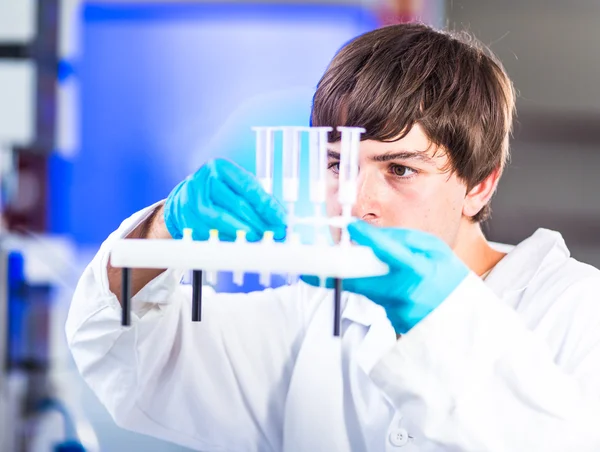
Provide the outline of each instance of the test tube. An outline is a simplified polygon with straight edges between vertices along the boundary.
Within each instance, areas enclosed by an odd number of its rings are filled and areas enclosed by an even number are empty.
[[[298,127],[282,127],[283,137],[282,157],[283,173],[283,198],[285,202],[289,203],[289,216],[293,218],[294,212],[294,204],[298,201],[299,191],[300,146],[301,144],[301,136],[302,128]]]
[[[337,127],[341,134],[341,146],[339,176],[338,198],[342,209],[342,216],[348,220],[351,215],[351,211],[352,207],[356,201],[357,193],[358,166],[361,136],[361,134],[365,133],[365,129],[354,127]],[[343,229],[342,239],[342,243],[349,243],[349,237],[346,229]]]
[[[254,127],[252,128],[256,133],[256,176],[261,183],[264,189],[267,193],[272,194],[273,188],[273,168],[274,146],[274,127]]]
[[[309,160],[310,176],[309,197],[315,208],[315,213],[317,217],[321,215],[322,211],[322,206],[326,200],[327,175],[328,141],[328,133],[333,130],[331,127],[314,127],[309,129]]]
[[[338,192],[339,201],[344,207],[351,206],[356,202],[357,190],[356,184],[358,176],[358,164],[360,144],[360,137],[362,133],[365,133],[365,129],[352,127],[337,127],[341,134],[341,145],[339,177],[339,194]]]

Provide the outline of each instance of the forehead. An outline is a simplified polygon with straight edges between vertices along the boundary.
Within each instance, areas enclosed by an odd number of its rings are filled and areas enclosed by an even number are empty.
[[[429,139],[419,124],[415,124],[406,136],[397,140],[386,142],[371,140],[361,141],[360,154],[361,159],[370,159],[385,154],[399,153],[401,152],[420,153],[432,159],[436,166],[442,166],[446,164],[448,158],[446,153],[433,143]],[[339,141],[334,143],[330,143],[329,147],[336,152],[340,152],[341,144]]]

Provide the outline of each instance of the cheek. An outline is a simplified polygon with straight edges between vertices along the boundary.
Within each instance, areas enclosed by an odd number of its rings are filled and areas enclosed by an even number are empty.
[[[418,229],[432,233],[443,238],[447,237],[447,229],[452,229],[454,224],[458,223],[461,217],[464,194],[460,189],[453,184],[449,184],[445,179],[431,178],[424,178],[417,184],[398,187],[388,198],[382,207],[383,225]]]
[[[451,246],[453,245],[457,232],[461,222],[465,191],[459,184],[447,183],[434,192],[426,202],[429,207],[426,217],[425,224],[423,229],[439,237]]]
[[[338,201],[338,189],[336,181],[329,179],[327,185],[326,206],[327,216],[337,216],[341,215],[342,211],[341,206]]]
[[[465,202],[466,194],[466,187],[453,176],[444,189],[442,198],[447,207],[446,210],[449,215],[454,218],[456,217],[460,219]]]
[[[342,214],[342,210],[341,206],[338,201],[337,190],[337,185],[329,183],[327,187],[326,206],[326,213],[328,217],[340,216]],[[330,234],[332,239],[334,243],[338,243],[341,238],[341,233],[340,229],[336,228],[330,228]]]
[[[381,213],[381,218],[380,225],[384,227],[394,227],[419,228],[427,214],[429,207],[427,203],[427,194],[415,187],[406,186],[401,185],[397,187],[388,186],[384,193],[380,193],[379,202]]]

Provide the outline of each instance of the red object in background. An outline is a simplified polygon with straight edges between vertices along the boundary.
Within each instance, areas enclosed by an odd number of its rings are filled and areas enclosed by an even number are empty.
[[[406,23],[420,21],[424,10],[424,0],[382,0],[382,4],[379,10],[378,16],[380,17],[380,21],[383,26],[401,23]]]
[[[47,174],[48,156],[40,153],[29,152],[25,149],[19,149],[18,156],[18,185],[16,199],[12,200],[10,205],[6,206],[3,214],[5,226],[11,231],[17,232],[28,231],[40,233],[46,231],[47,225]]]

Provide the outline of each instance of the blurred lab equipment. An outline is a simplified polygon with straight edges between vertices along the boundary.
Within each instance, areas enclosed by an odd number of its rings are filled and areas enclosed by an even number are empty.
[[[52,379],[52,335],[56,330],[54,298],[56,283],[49,275],[60,266],[60,254],[53,239],[38,234],[45,232],[47,204],[46,191],[48,157],[55,148],[56,127],[58,56],[58,18],[60,10],[60,0],[50,0],[21,2],[13,0],[0,4],[0,14],[11,24],[0,32],[0,451],[5,452],[28,452],[34,450],[79,451],[85,450],[78,439],[74,420],[61,396],[61,391]],[[48,444],[43,444],[45,433],[42,423],[53,414],[58,414],[64,422],[64,433],[58,442],[48,437]],[[43,260],[50,271],[44,274],[35,258],[45,253]]]

